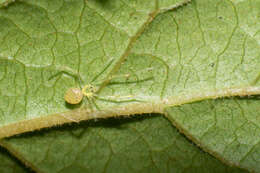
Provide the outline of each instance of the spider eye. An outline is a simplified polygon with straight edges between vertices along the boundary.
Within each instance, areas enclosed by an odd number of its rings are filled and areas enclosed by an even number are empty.
[[[83,97],[83,95],[82,91],[78,88],[69,88],[66,92],[64,96],[65,101],[70,104],[77,104],[81,102]]]

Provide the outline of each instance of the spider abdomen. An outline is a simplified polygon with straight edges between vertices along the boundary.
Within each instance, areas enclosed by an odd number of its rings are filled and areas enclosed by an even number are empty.
[[[83,94],[81,90],[82,89],[76,88],[69,88],[66,92],[64,96],[65,101],[70,104],[77,104],[81,102],[83,98]]]

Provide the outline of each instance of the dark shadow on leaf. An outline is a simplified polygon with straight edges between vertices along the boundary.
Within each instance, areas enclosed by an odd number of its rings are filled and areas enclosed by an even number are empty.
[[[112,0],[92,0],[95,1],[104,8],[110,9],[108,8],[112,5],[109,4],[114,2],[108,2]]]
[[[70,104],[66,102],[64,102],[66,108],[71,109],[73,109],[80,108],[82,104],[82,100],[79,104]]]
[[[16,158],[10,153],[9,152],[8,150],[2,147],[0,147],[0,152],[2,156],[3,154],[5,158],[6,157],[12,161],[15,163],[13,164],[17,164],[17,167],[22,167],[20,168],[25,172],[30,173],[34,173],[34,171],[32,170],[21,162],[21,161]],[[7,165],[6,164],[3,166],[7,167],[7,171],[9,168],[9,166],[11,166],[10,169],[13,169],[13,171],[18,171],[18,168],[17,169],[15,165]]]
[[[254,100],[260,100],[260,95],[254,95],[250,96],[243,96],[237,97],[239,96],[235,97],[237,100],[249,100],[247,101]]]

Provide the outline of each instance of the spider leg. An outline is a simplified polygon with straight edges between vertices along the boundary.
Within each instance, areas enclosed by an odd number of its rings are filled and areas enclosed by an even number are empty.
[[[131,95],[126,95],[128,96],[110,96],[110,98],[102,97],[98,97],[96,96],[97,99],[102,101],[115,103],[119,103],[134,102],[146,102],[143,100],[141,100],[133,98],[135,96]],[[111,99],[113,97],[116,99]]]
[[[96,98],[94,96],[91,100],[91,101],[96,108],[96,109],[100,111],[101,110],[99,106],[96,104],[95,100]]]
[[[61,69],[62,70],[58,69],[58,72],[48,78],[48,80],[52,80],[54,78],[60,77],[62,75],[66,75],[71,77],[80,85],[78,86],[82,86],[83,82],[83,81],[80,75],[72,70],[68,68],[63,68]],[[55,70],[57,70],[56,68]]]

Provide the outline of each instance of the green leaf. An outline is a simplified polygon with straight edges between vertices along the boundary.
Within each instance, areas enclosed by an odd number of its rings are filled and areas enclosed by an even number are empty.
[[[259,22],[260,1],[241,1],[235,2],[224,0],[219,2],[215,1],[196,0],[191,3],[185,0],[159,1],[134,1],[126,0],[117,2],[92,0],[88,1],[67,1],[27,0],[14,3],[7,8],[0,9],[0,44],[0,80],[1,110],[0,137],[8,136],[68,122],[97,118],[104,118],[113,116],[155,112],[164,113],[165,106],[182,104],[196,100],[234,95],[259,94],[260,63],[259,44]],[[65,91],[71,87],[83,87],[91,83],[97,90],[94,98],[84,98],[82,104],[75,106],[66,105],[64,98]],[[185,7],[180,5],[188,3]]]
[[[146,115],[123,119],[111,119],[105,120],[84,122],[76,126],[66,126],[62,128],[51,129],[10,138],[0,143],[7,148],[19,158],[24,161],[38,172],[46,172],[50,173],[57,172],[130,172],[150,172],[191,172],[210,173],[220,173],[230,173],[247,172],[234,168],[228,167],[208,154],[200,150],[178,132],[176,128],[172,127],[171,123],[163,117],[159,115]]]
[[[15,1],[13,0],[0,0],[0,8],[3,7],[5,7],[11,3]]]
[[[166,114],[165,108],[197,101],[229,96],[243,96],[260,94],[260,0],[251,1],[247,0],[239,1],[223,0],[219,1],[211,0],[159,0],[152,1],[124,0],[120,1],[104,0],[72,0],[68,1],[56,0],[20,0],[0,9],[0,138],[55,125],[76,121],[145,113],[159,113]],[[152,126],[157,123],[161,124],[159,118],[156,123],[152,122],[146,124],[141,121],[135,131],[128,131],[124,134],[124,130],[109,128],[105,131],[102,124],[97,133],[92,129],[86,140],[80,141],[81,136],[72,141],[73,133],[81,135],[81,127],[68,127],[68,133],[61,129],[48,132],[50,136],[36,133],[1,141],[2,145],[28,165],[37,170],[57,172],[61,169],[69,172],[69,169],[106,169],[103,152],[111,152],[106,155],[112,156],[116,155],[111,166],[111,171],[118,160],[123,163],[118,166],[131,171],[145,171],[156,166],[159,171],[171,167],[182,171],[213,171],[222,172],[229,169],[198,149],[191,149],[203,154],[192,160],[185,149],[182,156],[176,155],[180,162],[172,162],[171,157],[175,158],[175,154],[168,156],[169,150],[176,150],[175,146],[162,150],[163,156],[155,156],[160,164],[153,164],[152,159],[143,159],[164,145],[160,136],[168,137],[172,127],[164,131],[162,136],[156,132],[161,129],[157,127],[145,133],[156,134],[152,140],[145,139],[151,137],[143,134],[143,139],[138,136],[144,127]],[[243,167],[252,170],[258,171],[258,160],[253,157],[260,154],[249,145],[245,147],[252,148],[250,158],[245,158],[246,163],[239,161],[239,157],[232,158],[232,151],[238,151],[230,146],[229,156],[213,147],[207,149],[208,144],[193,139],[196,143],[202,145],[204,149],[211,152],[223,160]],[[89,95],[94,94],[93,98],[84,97],[82,103],[74,106],[66,104],[64,100],[64,95],[67,89],[73,87],[81,88],[91,84],[96,89],[95,93],[87,91]],[[77,156],[73,154],[74,149],[78,152],[79,163],[90,167],[68,166]],[[242,133],[245,137],[244,142],[255,144],[259,137],[253,138],[250,133]],[[77,146],[84,146],[88,140],[91,150],[78,151]],[[111,153],[112,143],[118,151],[122,148],[122,153]],[[101,136],[98,132],[105,132],[111,130],[109,136]],[[133,148],[125,148],[124,144],[132,141]],[[37,143],[34,154],[28,147]],[[64,147],[69,144],[67,154],[60,150]],[[123,141],[115,139],[121,135],[125,135]],[[222,146],[222,141],[216,141],[215,146]],[[49,147],[49,141],[59,140]],[[174,138],[176,142],[183,143],[181,139]],[[174,123],[179,119],[170,117]],[[152,152],[146,148],[143,146],[150,146]],[[43,162],[39,158],[36,152],[43,158]],[[165,121],[161,127],[168,126]],[[50,165],[57,160],[58,164]],[[179,124],[180,130],[185,128]],[[157,165],[149,168],[149,164]],[[259,107],[259,101],[254,104]],[[126,152],[133,153],[128,156]],[[51,148],[50,152],[45,148]],[[83,143],[78,144],[78,140]]]
[[[28,169],[23,168],[23,166],[4,149],[2,148],[0,148],[0,172],[5,173],[23,173],[30,172],[30,170]]]
[[[175,107],[168,108],[169,118],[184,134],[190,137],[191,140],[194,141],[205,150],[208,151],[219,158],[230,164],[242,167],[254,172],[260,172],[260,117],[260,97],[254,97],[250,98],[240,98],[222,99],[202,101]]]

